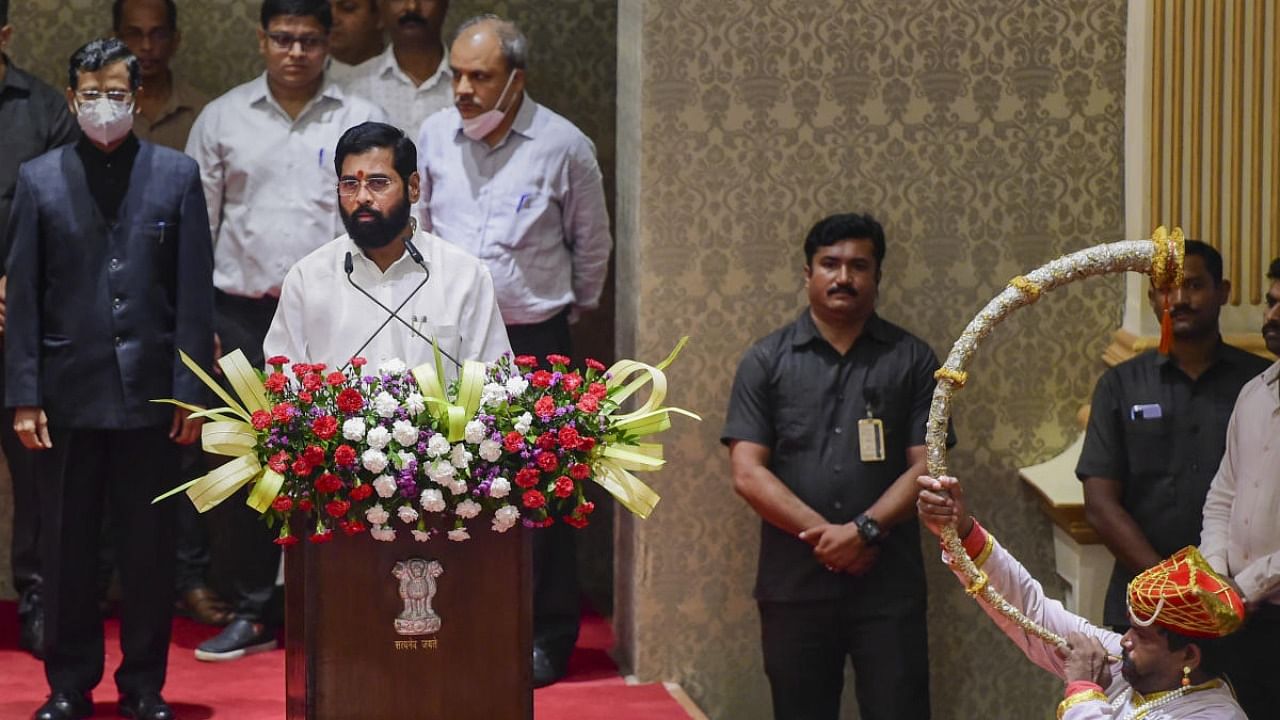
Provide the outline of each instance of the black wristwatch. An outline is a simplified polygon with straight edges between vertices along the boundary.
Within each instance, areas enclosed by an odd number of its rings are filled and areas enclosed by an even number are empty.
[[[881,527],[877,521],[863,513],[855,517],[853,521],[864,541],[868,545],[876,545],[883,539],[884,533]]]

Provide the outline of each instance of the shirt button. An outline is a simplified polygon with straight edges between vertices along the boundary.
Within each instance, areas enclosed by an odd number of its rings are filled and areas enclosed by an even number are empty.
[[[123,303],[121,298],[117,297],[113,299],[112,304],[113,308],[117,309],[117,310],[121,308]]]
[[[111,258],[109,262],[109,268],[113,270],[118,269],[120,265],[120,261],[116,258]]]
[[[115,336],[114,339],[114,344],[118,347],[122,346],[124,341],[123,340],[120,336]]]
[[[1192,463],[1191,469],[1194,471],[1198,471],[1199,467],[1198,461],[1197,463]]]
[[[842,472],[843,467],[838,465],[833,468],[834,472],[838,473]]]
[[[837,434],[841,434],[842,432],[842,427],[838,426],[834,428],[834,433]]]
[[[843,505],[840,501],[835,501],[833,504],[834,509],[838,509],[836,510],[842,509]]]

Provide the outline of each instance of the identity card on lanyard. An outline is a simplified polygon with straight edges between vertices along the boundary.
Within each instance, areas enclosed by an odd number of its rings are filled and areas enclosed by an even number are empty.
[[[874,416],[874,408],[877,403],[879,393],[874,388],[868,387],[864,389],[866,402],[866,417],[858,421],[858,432],[860,459],[864,462],[883,462],[886,458],[884,438],[884,428],[882,420]]]

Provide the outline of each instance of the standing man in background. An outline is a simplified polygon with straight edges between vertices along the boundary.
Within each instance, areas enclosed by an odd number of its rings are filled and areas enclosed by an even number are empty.
[[[1241,704],[1251,718],[1273,717],[1280,706],[1280,686],[1272,670],[1271,659],[1280,642],[1280,523],[1276,510],[1280,507],[1280,362],[1275,362],[1245,385],[1239,395],[1227,430],[1225,454],[1206,496],[1200,548],[1206,560],[1236,586],[1249,608],[1244,627],[1236,634],[1227,670]],[[1280,356],[1280,257],[1270,263],[1262,334],[1269,352]]]
[[[597,307],[606,276],[612,242],[601,176],[591,141],[566,119],[533,101],[524,93],[529,41],[514,24],[491,14],[462,22],[448,54],[455,107],[426,118],[419,135],[423,228],[468,251],[489,266],[513,352],[542,357],[552,353],[572,355],[569,325],[578,313]],[[534,682],[539,688],[562,677],[578,633],[580,614],[574,530],[558,524],[534,535]]]
[[[390,115],[391,123],[412,136],[418,132],[425,118],[438,111],[451,106],[453,98],[448,58],[442,39],[443,25],[448,7],[448,0],[380,0],[382,26],[388,30],[392,42],[383,53],[359,66],[353,79],[345,86],[350,92],[368,99],[383,108]]]
[[[721,441],[729,446],[734,488],[763,519],[755,595],[759,607],[765,668],[771,687],[774,717],[780,720],[836,720],[839,716],[846,658],[853,660],[859,713],[865,720],[926,720],[930,717],[925,576],[915,509],[916,479],[926,471],[925,430],[939,364],[929,345],[875,313],[886,243],[882,226],[869,215],[841,214],[817,222],[804,241],[804,275],[809,305],[794,321],[749,347],[737,369]]]
[[[174,714],[160,694],[165,682],[173,605],[173,514],[150,501],[178,481],[177,445],[198,440],[202,421],[185,409],[151,402],[153,398],[173,398],[193,406],[206,403],[206,389],[178,358],[180,349],[204,366],[212,362],[212,251],[199,170],[190,157],[132,136],[133,96],[140,83],[138,62],[118,38],[88,42],[71,57],[67,99],[85,135],[78,143],[51,151],[22,165],[14,201],[8,258],[9,321],[6,337],[6,406],[14,409],[14,429],[25,446],[37,451],[41,514],[47,524],[40,537],[46,608],[45,673],[52,693],[34,720],[65,720],[93,715],[91,694],[105,670],[103,627],[96,601],[97,548],[104,508],[109,506],[121,581],[121,663],[115,674],[121,716],[149,720],[172,720]]]
[[[264,367],[263,342],[275,312],[284,276],[297,261],[341,233],[332,152],[344,130],[368,120],[385,120],[382,110],[365,100],[349,95],[325,77],[326,51],[331,21],[330,0],[265,0],[262,4],[258,46],[267,66],[263,75],[213,100],[197,118],[186,151],[200,166],[214,244],[215,323],[223,350],[241,349],[252,366]],[[231,588],[235,619],[218,635],[197,647],[196,658],[208,661],[233,660],[252,652],[273,649],[280,621],[275,585],[280,557],[273,534],[244,503],[228,502],[225,511],[215,511],[215,554],[225,553],[235,570]]]
[[[181,42],[181,34],[177,26],[177,10],[174,0],[114,0],[112,7],[113,33],[124,42],[139,61],[142,85],[136,100],[137,117],[134,123],[135,133],[139,138],[180,151],[185,149],[191,127],[208,100],[206,96],[172,73],[170,63]]]
[[[2,261],[9,254],[8,225],[20,164],[59,146],[72,142],[80,135],[62,93],[14,65],[6,53],[14,32],[8,18],[10,0],[0,0],[0,128],[4,135],[4,152],[0,153],[0,335],[4,332],[6,282]],[[14,587],[18,594],[19,647],[40,659],[43,655],[44,619],[41,600],[41,578],[39,552],[40,514],[31,453],[21,443],[14,432],[12,412],[6,409],[0,421],[0,443],[9,466],[13,490],[14,517],[10,550]],[[0,336],[0,365],[3,361],[3,342]],[[4,384],[0,379],[0,395]]]
[[[334,82],[344,84],[354,77],[355,67],[381,53],[385,46],[378,7],[378,0],[331,0],[332,24],[329,47],[329,59],[326,75]]]
[[[1266,367],[1266,360],[1223,343],[1219,330],[1219,315],[1230,294],[1230,281],[1223,278],[1221,254],[1203,242],[1188,240],[1185,245],[1184,284],[1167,295],[1150,286],[1149,299],[1158,317],[1168,300],[1173,324],[1173,345],[1169,356],[1150,350],[1110,369],[1099,379],[1094,394],[1084,444],[1075,472],[1083,483],[1086,516],[1116,559],[1104,606],[1104,623],[1121,633],[1129,626],[1125,589],[1134,576],[1185,546],[1198,544],[1205,496],[1223,455],[1228,421],[1241,387]]]

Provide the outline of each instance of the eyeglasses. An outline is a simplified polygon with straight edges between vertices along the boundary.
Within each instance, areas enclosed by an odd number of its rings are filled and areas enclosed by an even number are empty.
[[[358,194],[362,185],[368,189],[372,195],[382,195],[389,191],[395,182],[392,178],[385,176],[372,176],[362,180],[354,178],[341,178],[337,184],[339,195],[343,197],[353,197]]]
[[[266,34],[275,49],[285,51],[291,50],[294,44],[299,44],[304,52],[309,53],[323,48],[327,42],[327,37],[319,35],[296,35],[280,32],[272,32]]]
[[[111,90],[104,93],[97,90],[76,91],[77,98],[83,102],[92,102],[100,99],[104,97],[115,102],[123,102],[129,100],[133,95],[132,91],[115,90]]]

